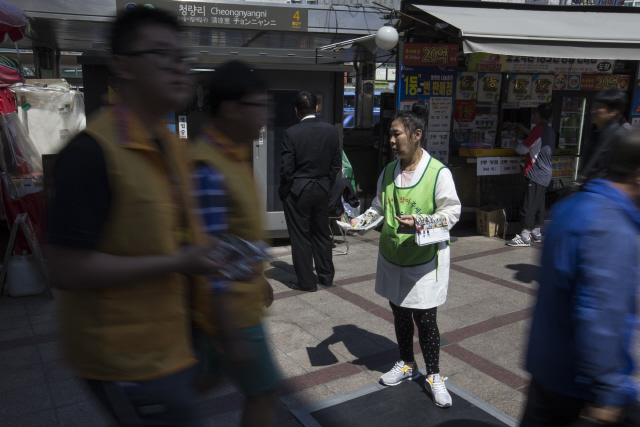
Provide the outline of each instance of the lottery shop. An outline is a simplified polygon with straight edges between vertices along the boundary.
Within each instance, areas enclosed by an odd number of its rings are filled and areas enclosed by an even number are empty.
[[[630,36],[632,26],[640,17],[636,8],[589,6],[546,6],[527,4],[430,0],[402,2],[403,17],[399,29],[405,33],[398,47],[397,109],[409,109],[418,100],[425,100],[429,106],[428,130],[424,148],[451,168],[463,208],[463,214],[474,218],[476,209],[490,204],[503,208],[508,232],[518,232],[519,211],[522,204],[524,180],[520,165],[523,160],[512,148],[526,136],[512,129],[515,122],[531,127],[536,107],[542,103],[551,103],[553,107],[552,126],[556,133],[557,146],[553,159],[553,178],[548,194],[549,206],[564,194],[579,172],[580,159],[591,133],[590,111],[593,97],[598,90],[613,87],[627,92],[629,105],[623,116],[631,124],[640,123],[640,89],[638,85],[638,68],[640,37]]]

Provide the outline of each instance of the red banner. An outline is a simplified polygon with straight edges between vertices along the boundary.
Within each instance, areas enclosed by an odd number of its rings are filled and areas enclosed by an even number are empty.
[[[403,53],[403,65],[428,66],[457,66],[457,55],[459,51],[459,45],[430,44],[410,43],[405,43]]]

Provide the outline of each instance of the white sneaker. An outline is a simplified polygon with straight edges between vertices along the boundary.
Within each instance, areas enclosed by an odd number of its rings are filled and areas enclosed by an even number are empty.
[[[446,408],[452,406],[452,398],[447,390],[444,381],[448,378],[443,378],[438,374],[434,374],[428,376],[425,382],[429,388],[434,402],[437,406]]]
[[[387,386],[395,386],[399,384],[404,381],[413,380],[419,377],[420,375],[419,371],[416,368],[415,362],[409,362],[407,363],[401,360],[399,360],[390,371],[381,376],[380,383]]]

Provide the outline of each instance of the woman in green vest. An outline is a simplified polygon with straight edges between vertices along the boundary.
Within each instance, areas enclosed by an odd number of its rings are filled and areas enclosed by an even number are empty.
[[[415,103],[411,111],[398,112],[390,125],[390,144],[396,159],[387,166],[379,178],[376,198],[368,211],[385,216],[380,240],[375,289],[378,294],[388,299],[394,315],[394,324],[401,358],[391,370],[381,377],[380,382],[385,385],[394,386],[404,381],[416,379],[419,374],[413,351],[414,321],[419,331],[419,340],[427,371],[427,382],[435,404],[441,407],[451,407],[452,401],[439,371],[439,353],[440,337],[436,319],[436,309],[446,301],[449,275],[450,253],[448,241],[425,246],[418,246],[415,239],[417,217],[431,216],[431,219],[445,219],[450,229],[460,218],[461,207],[451,173],[442,163],[429,155],[420,145],[426,134],[427,109],[425,102]]]

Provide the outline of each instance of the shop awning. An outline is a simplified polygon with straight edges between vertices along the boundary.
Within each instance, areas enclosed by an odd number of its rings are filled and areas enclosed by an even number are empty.
[[[482,52],[505,55],[566,58],[632,60],[640,60],[640,14],[630,10],[636,8],[588,7],[552,7],[536,8],[529,5],[520,5],[513,7],[511,3],[499,7],[494,2],[490,7],[477,3],[460,2],[455,6],[449,6],[426,4],[411,4],[410,8],[416,8],[426,12],[434,23],[445,23],[457,28],[463,43],[464,53]],[[451,33],[453,29],[445,27]]]

